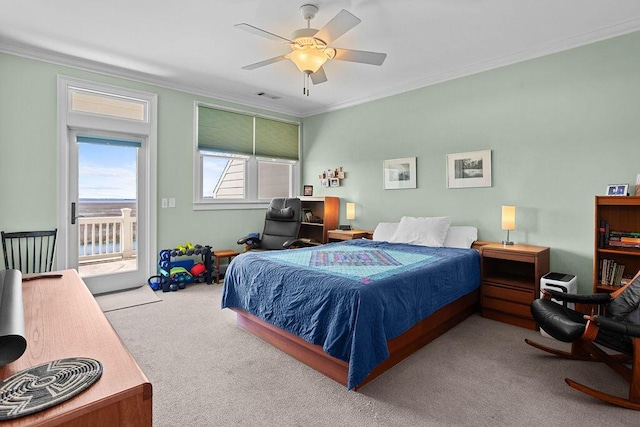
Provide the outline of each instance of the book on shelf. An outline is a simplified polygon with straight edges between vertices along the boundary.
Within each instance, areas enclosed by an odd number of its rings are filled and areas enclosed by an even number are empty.
[[[640,232],[635,232],[619,231],[615,231],[611,230],[610,233],[611,237],[623,237],[636,238],[640,238]]]
[[[617,263],[615,260],[607,259],[602,259],[600,267],[600,285],[617,286],[621,286],[622,278],[624,273],[625,265]]]
[[[640,243],[632,243],[624,242],[610,241],[608,245],[612,247],[631,248],[640,248]]]
[[[608,247],[625,248],[633,248],[640,249],[640,232],[632,231],[624,231],[610,230],[608,222],[605,219],[600,221],[598,232],[599,234],[599,247],[602,248]]]
[[[599,220],[598,235],[598,244],[599,248],[604,248],[606,245],[606,229],[607,221],[603,220]]]

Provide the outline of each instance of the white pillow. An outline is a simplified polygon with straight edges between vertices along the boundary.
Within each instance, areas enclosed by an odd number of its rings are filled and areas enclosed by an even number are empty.
[[[390,223],[380,222],[376,227],[374,231],[372,240],[379,241],[389,241],[392,237],[396,230],[399,224],[398,222],[394,222]]]
[[[469,226],[451,226],[448,231],[446,237],[444,241],[443,246],[447,247],[458,248],[471,248],[472,243],[477,240],[477,228]]]
[[[396,243],[405,243],[417,245],[421,245],[435,247],[442,247],[451,222],[450,217],[402,217],[402,218],[395,232],[389,242]]]

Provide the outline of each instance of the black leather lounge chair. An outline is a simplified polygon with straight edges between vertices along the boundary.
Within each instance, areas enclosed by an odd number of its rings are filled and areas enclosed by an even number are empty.
[[[587,295],[568,294],[547,289],[543,290],[546,298],[534,300],[531,306],[531,311],[536,322],[543,330],[556,339],[572,344],[570,353],[542,345],[525,338],[527,344],[550,353],[571,359],[603,362],[630,383],[628,399],[611,395],[576,382],[568,378],[564,379],[568,385],[582,392],[612,404],[631,409],[640,410],[640,326],[638,322],[638,311],[640,307],[640,271],[628,284],[610,294],[602,293]],[[562,301],[591,305],[598,315],[585,315],[565,306],[552,302],[551,298]],[[615,351],[605,351],[602,347]]]

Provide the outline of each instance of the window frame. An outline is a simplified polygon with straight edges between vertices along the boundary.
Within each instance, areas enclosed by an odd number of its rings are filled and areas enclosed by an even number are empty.
[[[194,160],[193,210],[200,210],[241,209],[262,208],[267,207],[271,199],[258,199],[258,168],[260,162],[270,162],[290,165],[290,180],[289,197],[296,197],[300,191],[300,159],[296,160],[250,155],[239,155],[231,153],[217,152],[210,150],[201,150],[198,146],[198,107],[202,106],[250,116],[254,118],[262,118],[298,125],[298,153],[301,153],[301,123],[297,121],[287,120],[281,118],[259,114],[251,111],[236,109],[209,103],[194,101],[194,118],[193,122],[194,130],[193,144]],[[244,194],[246,196],[242,199],[204,199],[203,194],[204,160],[206,156],[229,158],[245,158]],[[255,151],[255,124],[254,126],[254,153]]]

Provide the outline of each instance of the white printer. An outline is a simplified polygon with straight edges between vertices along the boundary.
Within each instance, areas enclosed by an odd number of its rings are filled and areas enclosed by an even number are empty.
[[[540,280],[540,290],[548,289],[560,292],[573,294],[577,293],[577,278],[575,275],[553,272],[551,272],[544,275]],[[559,304],[563,304],[567,307],[573,309],[575,304],[571,303],[568,303],[555,299],[551,300]],[[551,337],[542,329],[540,329],[542,336]],[[539,297],[543,298],[542,292]]]

